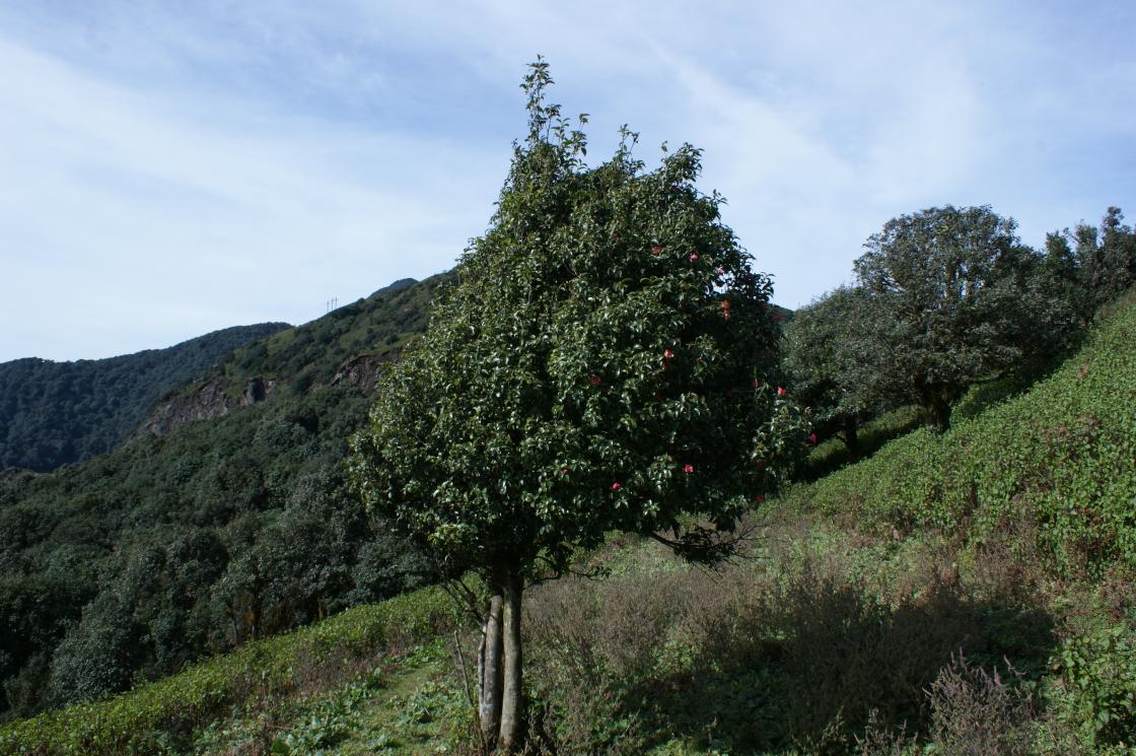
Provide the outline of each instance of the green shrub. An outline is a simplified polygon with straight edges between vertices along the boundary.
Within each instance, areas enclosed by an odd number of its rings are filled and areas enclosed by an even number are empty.
[[[1122,624],[1095,628],[1089,632],[1071,637],[1064,642],[1057,657],[1061,679],[1061,688],[1056,697],[1057,708],[1063,720],[1076,729],[1086,747],[1095,750],[1111,748],[1118,752],[1136,749],[1136,632]]]

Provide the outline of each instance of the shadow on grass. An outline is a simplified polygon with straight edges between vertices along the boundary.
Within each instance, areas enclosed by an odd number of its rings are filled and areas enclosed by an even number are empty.
[[[868,458],[890,441],[914,430],[924,424],[924,417],[917,407],[909,406],[890,411],[863,425],[858,432],[857,456],[853,456],[848,447],[837,437],[827,439],[811,452],[796,477],[799,482],[813,482],[849,464]]]
[[[1053,618],[1038,610],[970,600],[944,584],[930,587],[923,596],[893,610],[869,600],[856,588],[818,579],[763,627],[742,628],[701,649],[688,670],[667,677],[653,676],[626,692],[625,704],[647,731],[695,745],[736,754],[795,748],[810,753],[843,753],[853,749],[868,728],[909,736],[926,735],[931,725],[930,687],[960,651],[971,664],[1000,669],[1006,679],[1007,661],[1026,679],[1039,677],[1054,645]]]

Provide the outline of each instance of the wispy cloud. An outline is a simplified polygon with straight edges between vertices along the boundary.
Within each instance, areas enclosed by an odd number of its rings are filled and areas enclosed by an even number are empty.
[[[469,237],[483,230],[508,163],[509,143],[524,127],[517,84],[525,63],[539,52],[550,58],[566,112],[592,112],[593,155],[610,150],[622,122],[641,132],[641,151],[649,160],[659,143],[689,141],[705,149],[704,186],[728,197],[727,219],[777,284],[777,300],[793,307],[846,279],[864,238],[895,214],[935,204],[988,202],[1019,219],[1028,242],[1059,226],[1097,217],[1107,204],[1133,205],[1136,116],[1136,54],[1128,41],[1136,28],[1136,11],[1124,5],[1058,10],[1031,4],[722,3],[694,10],[686,3],[515,4],[501,0],[381,4],[349,0],[317,4],[201,2],[186,6],[92,0],[91,4],[0,7],[0,277],[0,315],[6,324],[0,359],[33,354],[58,358],[93,357],[166,344],[233,323],[311,318],[328,296],[348,301],[403,275],[424,276],[450,267]]]

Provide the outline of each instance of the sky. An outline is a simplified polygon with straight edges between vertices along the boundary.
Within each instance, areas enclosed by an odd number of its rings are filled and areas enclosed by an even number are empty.
[[[484,232],[507,169],[513,140],[525,134],[524,98],[518,87],[528,62],[543,54],[557,83],[550,96],[568,113],[589,112],[589,156],[610,156],[622,123],[640,134],[637,155],[653,167],[663,144],[690,143],[705,150],[701,190],[725,195],[724,217],[761,270],[774,276],[776,303],[795,308],[847,281],[865,240],[891,217],[933,206],[986,204],[1018,221],[1023,241],[1040,246],[1047,232],[1100,219],[1108,205],[1136,209],[1136,2],[541,2],[406,2],[238,0],[0,0],[0,361],[31,356],[57,359],[97,358],[171,345],[219,328],[268,321],[305,322],[324,314],[329,298],[347,304],[401,277],[423,278],[450,268],[470,239]]]

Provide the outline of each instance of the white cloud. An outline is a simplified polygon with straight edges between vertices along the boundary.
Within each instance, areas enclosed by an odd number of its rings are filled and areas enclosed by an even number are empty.
[[[0,65],[21,75],[0,80],[0,100],[9,117],[0,123],[0,167],[6,180],[0,199],[4,280],[0,301],[8,324],[1,356],[39,355],[95,357],[177,340],[236,323],[275,319],[302,321],[319,314],[320,302],[333,295],[346,302],[406,274],[421,277],[449,267],[469,236],[483,228],[499,181],[504,151],[492,156],[475,146],[403,135],[367,135],[356,129],[316,120],[250,112],[237,122],[194,122],[159,98],[144,97],[88,77],[59,62],[10,44],[0,44]],[[46,352],[46,343],[60,344],[60,351]]]
[[[312,317],[328,296],[345,301],[405,275],[423,276],[447,268],[470,236],[482,231],[507,166],[509,142],[524,130],[518,82],[525,63],[541,52],[549,58],[566,112],[590,111],[593,156],[609,151],[622,122],[642,133],[641,152],[650,162],[660,141],[689,141],[705,149],[704,188],[720,190],[730,201],[724,213],[762,269],[775,273],[778,301],[794,307],[846,279],[863,240],[891,216],[936,204],[992,203],[997,211],[1019,217],[1027,241],[1038,242],[1050,228],[1098,217],[1108,203],[1132,206],[1136,94],[1135,11],[1122,5],[1064,12],[1031,4],[815,3],[603,3],[421,2],[414,6],[353,0],[316,4],[205,2],[175,12],[165,3],[93,0],[63,17],[42,9],[0,10],[0,113],[0,317],[10,324],[0,345],[0,359],[34,353],[54,357],[96,356],[161,345],[233,323]]]

